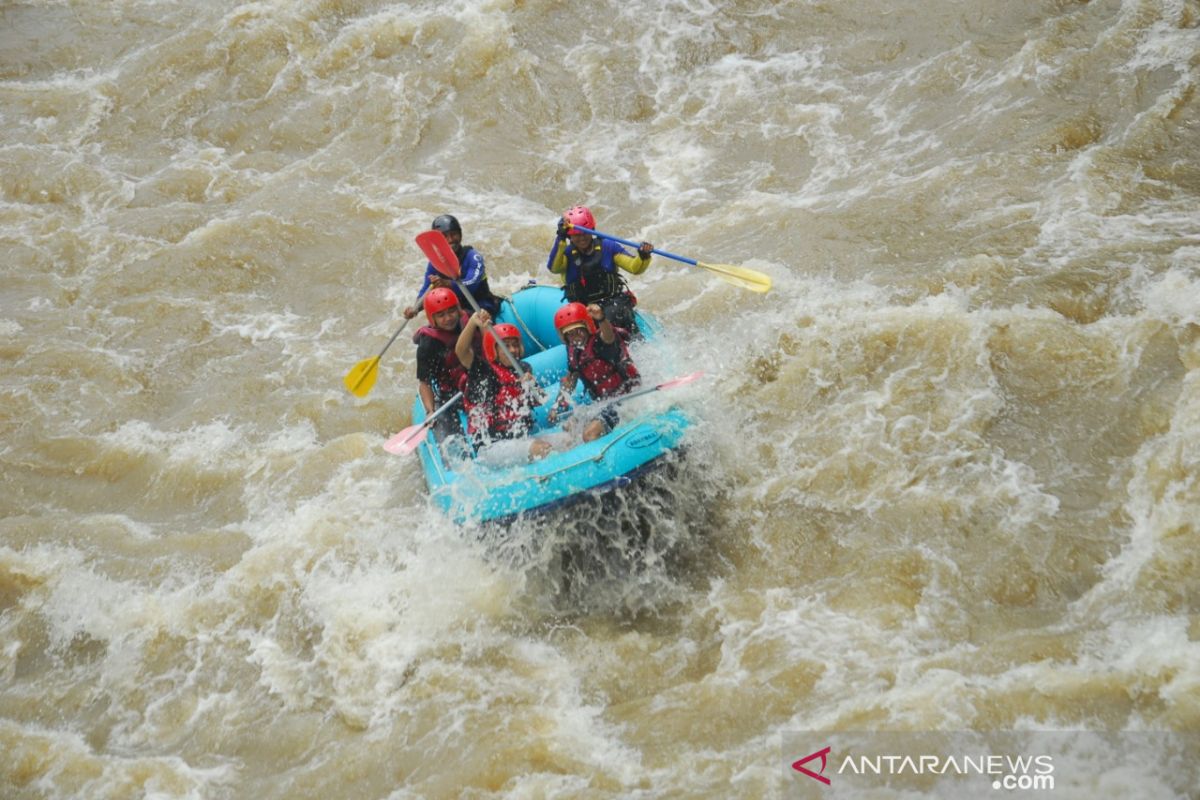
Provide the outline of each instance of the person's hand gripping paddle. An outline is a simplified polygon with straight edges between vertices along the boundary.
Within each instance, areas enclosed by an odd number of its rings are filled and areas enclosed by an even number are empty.
[[[347,389],[357,397],[364,397],[369,393],[376,381],[379,365],[382,357],[404,329],[410,319],[405,319],[377,356],[358,362],[344,377],[343,382]],[[416,299],[421,300],[421,295]]]
[[[441,406],[433,412],[421,423],[408,427],[389,438],[383,447],[388,452],[394,454],[407,454],[413,452],[425,439],[424,434],[434,422],[451,408],[462,396],[460,392],[454,395]]]
[[[736,265],[706,263],[654,248],[651,252],[683,263],[699,267],[713,273],[719,278],[733,285],[760,293],[767,293],[772,285],[770,277],[760,272]],[[617,242],[635,248],[639,247],[638,243],[578,225],[569,225],[569,232],[577,231]]]
[[[460,281],[461,269],[457,256],[442,232],[435,230],[423,231],[416,238],[416,242],[436,270],[443,276],[452,281],[476,312],[480,311],[480,307],[471,293]],[[497,346],[509,364],[516,373],[520,374],[521,370],[517,360],[500,337],[496,336],[493,331],[493,337]],[[492,332],[492,327],[489,322],[485,328]]]

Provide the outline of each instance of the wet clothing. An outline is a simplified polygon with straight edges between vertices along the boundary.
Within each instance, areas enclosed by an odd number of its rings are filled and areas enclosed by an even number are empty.
[[[618,322],[633,335],[640,337],[641,333],[634,312],[637,300],[631,292],[626,292],[614,297],[604,300],[599,303],[604,312],[607,319],[613,321],[614,325]]]
[[[594,237],[591,249],[586,253],[579,252],[567,239],[556,239],[547,261],[548,270],[563,277],[565,296],[568,302],[594,303],[600,305],[613,325],[637,334],[637,326],[633,313],[636,300],[618,270],[623,270],[632,274],[640,274],[648,268],[650,261],[628,253],[621,245],[612,240]]]
[[[493,295],[488,284],[483,257],[481,253],[469,245],[461,247],[461,252],[457,254],[461,271],[459,281],[471,294],[482,309],[486,310],[493,316],[499,315],[501,299]],[[418,308],[420,300],[428,290],[432,280],[445,278],[430,262],[427,266],[422,284],[418,293]],[[460,307],[467,310],[473,307],[456,284],[451,287],[459,299]]]
[[[444,331],[428,325],[420,327],[413,335],[413,341],[417,345],[416,374],[418,381],[428,384],[432,389],[436,405],[443,403],[462,388],[466,373],[454,350],[459,336],[468,318],[465,313],[461,313],[459,324],[454,331]]]
[[[466,380],[466,371],[462,366],[455,352],[455,345],[460,333],[468,318],[465,313],[461,313],[458,327],[453,331],[444,331],[429,325],[423,326],[414,333],[413,340],[417,346],[416,371],[418,381],[427,384],[432,391],[435,408],[440,406],[463,388]],[[440,439],[449,433],[462,433],[459,415],[462,405],[461,400],[443,414],[434,424],[434,429]]]
[[[468,429],[476,448],[494,439],[518,438],[531,432],[534,425],[533,409],[538,402],[519,375],[505,364],[492,362],[483,357],[475,357],[467,374],[464,395],[468,421]],[[523,373],[532,373],[532,368],[521,359],[519,364]]]
[[[626,394],[640,383],[640,375],[629,354],[627,344],[630,334],[628,330],[614,326],[616,340],[610,344],[604,342],[599,333],[591,334],[583,347],[568,347],[568,371],[582,382],[588,395],[594,399],[605,399]],[[600,410],[598,417],[603,424],[605,433],[612,430],[619,422],[619,415],[615,405],[608,405]]]
[[[640,376],[628,352],[627,343],[630,335],[628,330],[614,326],[616,339],[612,344],[605,343],[599,333],[591,334],[582,347],[568,347],[568,371],[582,381],[589,395],[595,399],[603,399],[627,393],[639,384]]]

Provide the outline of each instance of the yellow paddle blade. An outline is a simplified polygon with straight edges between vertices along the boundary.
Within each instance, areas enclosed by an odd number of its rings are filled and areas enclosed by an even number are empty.
[[[365,397],[370,391],[376,380],[380,358],[376,356],[359,362],[346,374],[343,381],[347,389],[356,396]]]
[[[760,272],[743,267],[724,264],[713,264],[701,262],[696,262],[696,266],[709,270],[727,282],[749,290],[761,293],[765,293],[769,291],[772,285],[770,277]]]

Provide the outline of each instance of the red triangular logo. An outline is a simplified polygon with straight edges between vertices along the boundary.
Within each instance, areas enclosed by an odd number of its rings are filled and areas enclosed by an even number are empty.
[[[827,764],[827,757],[831,750],[830,745],[823,749],[815,752],[803,758],[792,763],[792,768],[797,771],[802,773],[827,785],[831,784],[830,779],[822,776]],[[820,768],[816,773],[812,771],[803,765],[817,758],[820,758],[821,763]]]

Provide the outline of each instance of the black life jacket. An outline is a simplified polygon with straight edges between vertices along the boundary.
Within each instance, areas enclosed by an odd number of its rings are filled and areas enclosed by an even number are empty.
[[[590,252],[583,255],[571,245],[567,246],[564,254],[567,261],[564,290],[568,302],[595,303],[622,293],[626,290],[626,284],[619,274],[612,256],[617,249],[606,240],[595,242]]]

